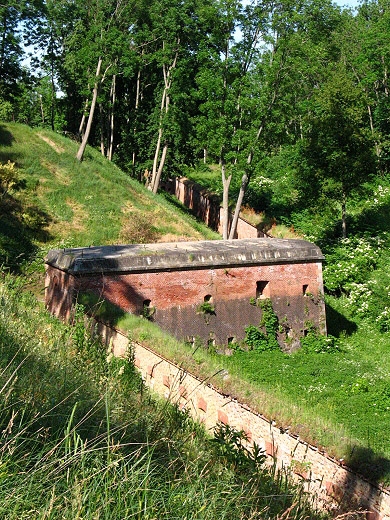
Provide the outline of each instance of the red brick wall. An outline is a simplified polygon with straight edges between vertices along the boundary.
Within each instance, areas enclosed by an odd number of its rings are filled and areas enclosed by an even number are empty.
[[[228,338],[243,339],[246,326],[259,324],[262,309],[250,302],[256,297],[257,282],[269,282],[262,296],[271,298],[275,312],[294,338],[302,334],[308,320],[325,332],[325,315],[324,304],[318,289],[322,286],[322,266],[320,262],[273,265],[250,266],[209,269],[149,272],[132,274],[103,274],[93,277],[70,278],[59,271],[55,273],[52,267],[48,268],[47,278],[62,277],[63,290],[59,291],[51,283],[47,283],[47,299],[50,310],[58,315],[66,316],[66,306],[70,306],[77,291],[90,291],[116,305],[126,312],[142,315],[144,301],[149,299],[155,311],[152,317],[153,321],[179,338],[186,339],[199,336],[205,341],[210,340],[219,345],[227,345]],[[211,296],[215,314],[205,315],[198,310],[207,295]],[[306,295],[302,294],[305,285]],[[279,339],[283,342],[283,335]]]
[[[75,301],[76,291],[74,286],[76,281],[71,275],[65,272],[48,265],[46,265],[45,280],[45,298],[46,306],[51,313],[58,317],[69,320],[72,311],[72,307]]]

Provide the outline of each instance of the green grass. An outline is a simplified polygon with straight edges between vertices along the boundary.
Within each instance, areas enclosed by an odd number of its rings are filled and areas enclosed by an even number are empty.
[[[343,458],[352,467],[372,480],[388,482],[390,475],[390,451],[388,429],[390,414],[390,395],[388,391],[390,380],[388,350],[390,341],[373,328],[365,328],[349,337],[336,340],[341,350],[331,354],[318,354],[301,351],[288,355],[278,351],[264,352],[238,351],[229,357],[201,347],[195,350],[190,346],[179,342],[147,320],[135,316],[123,314],[115,318],[115,326],[127,333],[129,338],[143,343],[203,379],[212,380],[213,384],[222,391],[250,405],[252,409],[276,421],[277,425],[284,427],[337,458]]]
[[[0,161],[4,163],[10,160],[16,163],[20,177],[25,183],[27,189],[14,192],[5,205],[4,200],[0,209],[3,226],[0,232],[0,261],[16,268],[25,259],[31,258],[38,248],[48,249],[61,242],[68,246],[100,245],[110,243],[212,239],[217,239],[218,235],[189,215],[183,213],[161,195],[154,195],[124,173],[94,150],[89,149],[85,160],[80,164],[75,158],[78,144],[47,130],[33,129],[17,124],[3,124],[0,128]]]
[[[316,354],[300,352],[290,356],[278,353],[237,352],[231,358],[201,349],[194,351],[189,346],[181,344],[144,319],[113,312],[107,307],[101,309],[101,317],[114,316],[116,325],[131,333],[131,338],[142,342],[205,379],[213,377],[216,386],[249,404],[255,409],[311,442],[324,447],[332,455],[342,458],[359,471],[376,480],[389,482],[390,441],[387,426],[390,415],[390,373],[388,332],[379,332],[375,318],[389,305],[387,244],[369,269],[364,262],[364,284],[376,280],[376,293],[365,302],[363,294],[357,302],[351,302],[351,292],[327,297],[328,331],[336,337],[341,352],[332,354]],[[62,136],[13,124],[0,126],[0,161],[5,162],[9,159],[16,162],[27,187],[1,200],[0,261],[23,274],[22,290],[31,289],[41,300],[43,296],[43,255],[49,248],[125,242],[145,242],[166,239],[189,239],[217,237],[185,212],[180,212],[176,204],[162,195],[154,196],[93,150],[89,149],[85,161],[80,165],[74,158],[78,146]],[[382,178],[383,187],[377,203],[359,203],[353,208],[350,226],[354,230],[370,228],[371,233],[389,228],[387,184]],[[336,267],[340,261],[336,249],[329,248],[336,270],[336,282],[342,274],[348,286],[348,274],[352,272],[350,253],[343,260],[342,269]],[[308,214],[302,215],[301,224],[307,224],[307,233],[313,226]],[[37,343],[46,344],[47,333],[36,333]],[[217,375],[220,370],[228,370],[229,378],[223,378]],[[360,309],[366,302],[369,307],[366,316]],[[326,232],[320,236],[325,245]],[[41,383],[36,374],[37,389]],[[64,415],[70,416],[72,407]],[[363,273],[363,266],[356,271]]]
[[[300,487],[292,485],[286,472],[265,468],[262,455],[256,458],[249,455],[238,433],[222,427],[218,432],[218,442],[214,441],[184,413],[168,403],[155,400],[144,386],[131,361],[131,353],[128,359],[114,359],[85,329],[83,315],[78,312],[73,328],[61,323],[49,315],[30,293],[22,291],[24,280],[2,272],[0,283],[0,517],[7,519],[118,519],[189,519],[214,520],[218,518],[229,520],[288,518],[283,513],[287,511],[289,520],[326,518],[311,511],[307,498]]]

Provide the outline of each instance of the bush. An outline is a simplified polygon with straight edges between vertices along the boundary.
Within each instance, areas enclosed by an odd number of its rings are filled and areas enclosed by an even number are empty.
[[[336,338],[330,335],[326,336],[319,333],[314,327],[310,327],[308,331],[307,335],[301,339],[301,343],[302,351],[306,353],[333,353],[341,351],[339,347],[336,343]]]
[[[0,164],[0,197],[2,198],[12,189],[17,189],[20,185],[20,181],[18,175],[18,171],[15,167],[15,163],[9,161],[5,164]]]
[[[373,270],[378,264],[387,237],[383,235],[375,237],[366,236],[341,239],[326,255],[326,259],[327,263],[324,269],[324,283],[328,292],[335,294],[339,294],[343,293],[348,295],[355,289],[357,284],[364,284],[367,280]]]

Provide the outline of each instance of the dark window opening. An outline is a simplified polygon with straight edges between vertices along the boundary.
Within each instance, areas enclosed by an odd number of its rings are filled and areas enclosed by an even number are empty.
[[[228,337],[227,341],[229,346],[229,344],[232,344],[236,343],[236,338],[234,337]]]
[[[208,294],[204,296],[204,302],[208,302],[212,303],[212,299],[213,301],[212,295]]]
[[[151,319],[154,313],[155,313],[155,309],[152,305],[152,304],[151,300],[147,299],[143,301],[142,314],[144,318]]]
[[[256,298],[261,298],[259,297],[265,296],[265,291],[269,283],[269,281],[259,281],[257,282],[256,283]]]
[[[302,287],[303,295],[306,295],[308,290],[308,286],[309,288],[308,284],[304,284]]]

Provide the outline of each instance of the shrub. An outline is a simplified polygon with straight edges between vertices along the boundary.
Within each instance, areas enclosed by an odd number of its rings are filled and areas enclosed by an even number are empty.
[[[213,304],[209,301],[203,301],[197,308],[197,313],[204,314],[215,314],[215,308]]]
[[[315,327],[310,327],[308,331],[306,336],[301,339],[301,345],[303,352],[308,353],[333,353],[341,351],[339,347],[336,343],[336,338],[330,335],[326,336],[318,332]]]
[[[327,263],[324,269],[324,283],[326,288],[330,293],[337,294],[343,293],[348,295],[355,289],[358,284],[364,284],[369,277],[371,272],[378,264],[385,242],[385,235],[374,237],[366,236],[341,239],[326,256]]]
[[[2,198],[12,189],[18,189],[20,185],[20,181],[18,175],[18,171],[15,167],[15,163],[9,161],[5,164],[0,164],[0,197]]]

